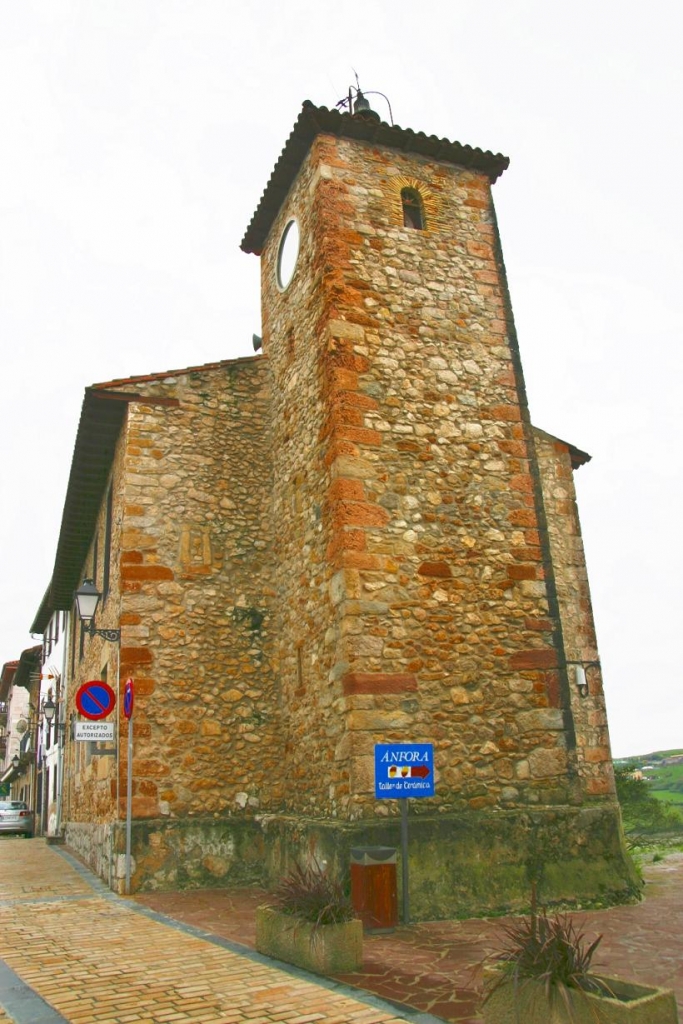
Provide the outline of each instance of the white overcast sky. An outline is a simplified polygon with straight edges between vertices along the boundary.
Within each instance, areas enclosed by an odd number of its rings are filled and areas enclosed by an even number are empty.
[[[366,0],[365,4],[304,0],[0,0],[0,356],[2,360],[0,550],[0,664],[33,643],[28,631],[51,574],[83,390],[94,382],[251,354],[251,335],[260,329],[258,259],[241,253],[239,243],[304,98],[332,108],[359,74],[362,87],[387,93],[397,124],[511,156],[511,165],[494,189],[533,421],[594,455],[576,476],[615,756],[683,746],[681,623],[681,314],[683,228],[681,6],[677,0],[488,0]]]

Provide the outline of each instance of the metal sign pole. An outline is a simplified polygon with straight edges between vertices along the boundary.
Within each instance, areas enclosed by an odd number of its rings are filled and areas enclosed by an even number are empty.
[[[409,873],[408,850],[408,798],[401,799],[401,849],[402,871],[402,891],[403,921],[404,925],[410,924],[409,903]]]
[[[133,764],[133,720],[132,715],[128,720],[128,741],[127,764],[127,798],[126,821],[126,842],[125,865],[125,891],[126,895],[130,895],[131,865],[131,836],[132,814],[132,778],[133,774],[132,770]]]
[[[134,699],[134,685],[133,678],[128,678],[125,683],[123,708],[124,714],[128,721],[127,775],[126,841],[125,864],[125,894],[130,895],[131,873],[131,841],[132,819],[132,793],[133,771],[133,721]]]

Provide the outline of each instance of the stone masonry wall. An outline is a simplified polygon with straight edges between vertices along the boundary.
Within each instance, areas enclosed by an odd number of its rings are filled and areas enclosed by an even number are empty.
[[[293,612],[282,619],[283,701],[293,724],[286,774],[310,780],[305,799],[288,801],[314,813],[352,818],[394,813],[397,805],[374,800],[372,752],[376,741],[433,741],[437,766],[437,797],[429,802],[429,812],[575,801],[575,763],[560,686],[559,622],[548,605],[547,575],[551,568],[540,530],[528,415],[509,311],[488,180],[478,173],[341,139],[319,135],[268,237],[263,256],[264,344],[274,370],[277,519],[283,554],[279,591]],[[281,232],[290,216],[298,217],[303,241],[293,282],[283,294],[275,283],[275,264]],[[420,190],[426,213],[426,231],[403,228],[399,192],[406,184]]]
[[[112,553],[113,591],[110,603],[121,608],[110,624],[122,626],[120,681],[132,675],[135,684],[133,818],[251,816],[278,801],[278,698],[272,664],[271,457],[268,421],[269,386],[265,360],[253,357],[167,375],[116,382],[108,386],[150,395],[150,403],[131,403],[114,467],[116,528]],[[124,816],[127,776],[126,723],[119,700],[120,776],[117,787],[115,758],[96,758],[94,767],[109,801],[96,809],[95,820],[111,815],[119,792],[119,819]],[[75,772],[71,820],[93,820],[92,788],[85,770]],[[88,661],[79,667],[79,679],[97,677],[98,660],[117,646],[90,639]],[[116,686],[116,675],[109,670],[108,681]]]
[[[570,455],[566,444],[539,430],[535,430],[536,444],[543,483],[544,502],[548,513],[548,528],[551,542],[567,661],[597,661],[598,655],[596,635]],[[570,667],[570,690],[576,734],[579,769],[586,793],[590,795],[614,794],[615,789],[605,703],[600,669],[587,668],[588,695],[582,699],[575,682],[574,669]]]
[[[304,167],[273,228],[262,261],[263,346],[272,373],[272,408],[274,464],[273,495],[275,588],[277,592],[277,663],[282,689],[281,711],[284,746],[281,766],[287,811],[312,814],[342,814],[349,783],[339,770],[333,755],[344,734],[343,714],[339,711],[339,683],[336,650],[338,639],[330,565],[326,555],[332,535],[324,504],[331,480],[325,437],[330,411],[327,406],[320,339],[325,313],[325,252],[318,247],[318,220],[325,215],[318,202],[317,171],[311,162]],[[301,228],[301,245],[295,277],[284,294],[276,283],[276,263],[280,234],[293,215]]]
[[[138,698],[136,727],[134,816],[252,813],[271,804],[275,790],[279,731],[271,649],[271,456],[268,427],[269,377],[263,360],[253,357],[135,385],[154,394],[178,399],[179,408],[134,405],[129,412],[126,461],[126,501],[121,539],[122,615],[122,675],[135,675]]]

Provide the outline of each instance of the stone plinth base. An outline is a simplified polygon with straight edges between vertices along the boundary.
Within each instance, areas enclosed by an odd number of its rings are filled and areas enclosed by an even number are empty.
[[[625,849],[618,806],[607,802],[600,806],[578,808],[566,806],[525,811],[472,812],[434,816],[409,814],[409,877],[411,918],[416,921],[473,917],[525,909],[529,904],[532,879],[536,880],[539,899],[545,903],[596,903],[603,906],[639,899],[640,883]],[[262,822],[268,858],[267,877],[274,880],[286,873],[298,856],[305,860],[313,854],[341,877],[350,877],[350,848],[358,846],[397,847],[400,856],[400,817],[381,821],[325,822],[282,816]],[[399,907],[403,904],[400,886],[403,872],[398,864]]]
[[[617,805],[609,804],[579,808],[566,806],[525,811],[472,812],[434,816],[411,812],[409,819],[410,916],[416,921],[478,916],[519,910],[529,905],[531,881],[536,879],[539,898],[545,904],[558,902],[606,905],[634,900],[639,892],[638,880],[624,847]],[[281,815],[264,815],[257,818],[157,819],[132,822],[132,892],[260,884],[268,886],[288,872],[297,860],[304,862],[313,856],[341,878],[350,878],[350,848],[361,846],[397,847],[400,855],[400,818],[345,823]],[[125,822],[107,826],[67,825],[67,842],[115,891],[122,891],[125,874]]]

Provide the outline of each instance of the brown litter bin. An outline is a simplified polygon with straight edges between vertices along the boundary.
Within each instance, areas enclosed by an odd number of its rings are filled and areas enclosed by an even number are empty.
[[[351,849],[351,896],[353,907],[359,918],[363,921],[364,929],[371,932],[392,931],[398,924],[397,875],[397,852],[395,848],[383,847],[358,847]]]

